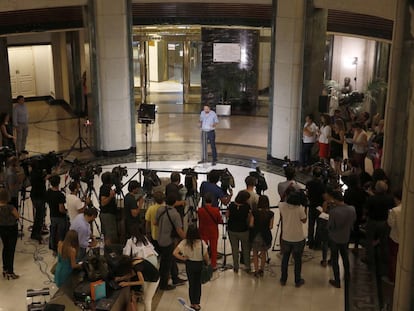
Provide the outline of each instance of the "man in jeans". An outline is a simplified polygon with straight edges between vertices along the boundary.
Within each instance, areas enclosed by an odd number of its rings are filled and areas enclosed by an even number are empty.
[[[286,202],[281,202],[279,205],[279,209],[283,226],[282,235],[283,256],[282,259],[280,284],[283,286],[286,285],[288,274],[288,267],[290,256],[292,253],[294,258],[295,286],[298,287],[302,286],[305,282],[301,276],[302,256],[305,244],[305,235],[303,229],[303,223],[306,223],[307,218],[303,204],[306,199],[301,191],[292,189],[289,194],[288,193]]]
[[[178,285],[182,285],[185,281],[178,277],[178,269],[172,269],[171,277],[172,277],[173,284],[169,286],[168,281],[170,272],[172,265],[176,265],[173,255],[174,247],[175,247],[173,238],[171,236],[174,230],[181,239],[185,239],[185,233],[182,228],[183,228],[181,217],[174,207],[176,200],[176,196],[173,194],[169,194],[166,199],[166,206],[162,206],[157,210],[156,217],[156,225],[158,225],[158,241],[160,253],[160,266],[159,270],[160,274],[160,282],[159,286],[161,290],[172,290]]]
[[[340,279],[338,259],[340,253],[343,261],[345,282],[348,279],[350,274],[348,252],[348,245],[352,229],[356,220],[356,212],[354,207],[346,204],[345,205],[342,193],[339,190],[329,191],[326,196],[327,200],[331,202],[333,206],[329,211],[328,230],[330,244],[332,268],[333,269],[334,279],[329,280],[329,283],[336,288],[340,288]]]

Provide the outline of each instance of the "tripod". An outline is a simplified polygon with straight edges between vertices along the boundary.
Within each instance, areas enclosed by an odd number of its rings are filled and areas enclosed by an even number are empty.
[[[281,250],[280,239],[279,233],[282,225],[281,218],[279,218],[276,231],[274,240],[272,248],[272,251],[279,251]]]
[[[219,253],[223,258],[222,266],[220,268],[221,271],[225,271],[233,268],[233,266],[227,264],[227,256],[233,255],[231,254],[226,254],[226,249],[227,231],[227,221],[223,221],[222,226],[222,233],[223,247],[223,251],[221,254],[219,251],[218,255]],[[222,212],[226,210],[227,209],[222,209],[221,208]]]
[[[27,177],[26,177],[19,192],[20,192],[20,201],[18,205],[19,215],[20,216],[19,219],[20,228],[18,230],[19,233],[18,234],[22,240],[24,233],[24,221],[30,221],[26,218],[25,217],[25,200],[27,199],[26,194],[28,191],[26,190],[25,183]]]
[[[66,155],[67,156],[75,149],[77,149],[76,146],[79,141],[79,151],[83,153],[84,147],[82,146],[82,142],[86,147],[86,149],[88,149],[92,152],[91,148],[90,147],[82,136],[81,131],[81,118],[82,117],[78,116],[78,136],[77,138],[69,150]]]

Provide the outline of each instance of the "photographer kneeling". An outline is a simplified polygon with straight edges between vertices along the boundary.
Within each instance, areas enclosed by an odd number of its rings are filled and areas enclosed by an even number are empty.
[[[306,201],[306,195],[301,191],[290,187],[287,191],[287,198],[286,202],[281,202],[279,205],[280,215],[283,229],[282,234],[282,241],[283,255],[281,269],[281,275],[280,282],[282,286],[286,285],[288,274],[288,267],[290,256],[292,253],[294,258],[295,286],[299,287],[305,283],[301,276],[302,256],[305,244],[305,235],[303,229],[303,223],[306,223],[307,219],[304,206]]]

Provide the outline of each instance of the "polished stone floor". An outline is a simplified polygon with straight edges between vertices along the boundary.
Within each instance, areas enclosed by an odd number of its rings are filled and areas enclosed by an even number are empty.
[[[321,252],[306,249],[304,254],[302,275],[306,282],[301,288],[295,288],[293,280],[293,265],[289,269],[289,276],[287,285],[283,287],[279,285],[280,271],[280,261],[279,252],[270,250],[269,254],[270,262],[266,267],[264,278],[257,279],[241,271],[236,274],[231,270],[215,272],[214,280],[203,286],[201,304],[204,310],[282,310],[306,310],[310,311],[323,310],[344,310],[344,290],[333,288],[327,283],[332,274],[331,268],[324,268],[320,266]],[[39,245],[29,239],[27,229],[31,222],[23,221],[25,236],[18,242],[15,263],[15,272],[21,276],[18,280],[0,280],[0,310],[15,311],[24,310],[27,303],[25,298],[27,289],[39,289],[48,286],[53,294],[56,290],[49,270],[55,259],[46,245]],[[212,168],[210,164],[198,165],[196,160],[191,161],[179,161],[151,162],[151,169],[164,172],[159,173],[159,177],[167,177],[172,170],[180,171],[185,168],[192,167],[199,173],[198,184],[207,178],[205,174]],[[176,311],[181,310],[176,297],[183,297],[188,299],[188,286],[184,285],[172,291],[166,292],[158,292],[154,298],[154,310]],[[217,164],[216,169],[228,168],[235,178],[236,183],[235,194],[244,187],[244,179],[252,168],[223,164]],[[276,174],[264,172],[269,188],[266,192],[270,199],[271,205],[277,205],[276,186],[284,178]],[[130,176],[145,167],[145,163],[138,162],[120,164],[127,167]],[[227,239],[223,240],[221,234],[219,242],[219,251],[224,252],[224,244],[226,254],[230,254],[230,246]],[[25,200],[24,216],[30,220],[32,216],[30,200]],[[111,170],[114,165],[103,166],[104,171]],[[275,224],[278,224],[278,210],[275,209]],[[100,185],[98,176],[94,183],[97,190]],[[232,264],[231,256],[226,256],[227,263]],[[180,270],[185,278],[184,267],[180,265]],[[277,225],[272,232],[275,238]],[[219,265],[224,262],[221,258]],[[274,248],[278,249],[277,243]]]
[[[332,269],[320,267],[321,252],[305,249],[302,277],[307,281],[303,287],[295,288],[293,282],[293,265],[289,271],[290,275],[287,286],[283,287],[279,285],[280,269],[280,259],[278,251],[269,251],[270,263],[267,265],[264,278],[258,279],[243,272],[235,274],[232,270],[220,271],[215,274],[214,280],[203,286],[201,304],[204,310],[210,311],[217,310],[237,311],[242,310],[273,310],[288,311],[305,310],[309,311],[324,310],[340,311],[344,309],[344,290],[332,288],[327,282],[332,276]],[[222,118],[217,133],[219,163],[215,168],[228,168],[236,180],[235,194],[244,187],[244,179],[252,168],[248,166],[252,159],[257,160],[265,174],[269,189],[265,193],[270,197],[271,205],[277,205],[279,199],[276,194],[277,183],[284,180],[280,175],[280,169],[265,162],[267,151],[267,118],[239,116]],[[164,112],[161,106],[155,124],[151,126],[149,138],[150,156],[148,165],[152,169],[165,171],[180,170],[191,167],[199,172],[199,185],[205,178],[205,173],[212,168],[210,164],[197,165],[200,154],[198,122],[198,114],[183,114],[172,111]],[[18,240],[15,263],[15,272],[21,276],[18,280],[10,280],[0,279],[0,311],[23,311],[30,300],[26,300],[26,289],[51,288],[52,295],[56,290],[49,268],[55,260],[47,246],[35,243],[28,238],[29,221],[23,221],[25,236]],[[27,147],[31,155],[47,152],[51,150],[62,151],[68,150],[77,137],[77,119],[59,106],[51,106],[44,102],[28,102],[30,121],[29,137]],[[109,170],[115,165],[126,165],[131,176],[146,165],[144,161],[144,137],[141,125],[137,125],[137,155],[120,159],[97,159],[104,165],[104,170]],[[185,297],[188,301],[188,286],[184,285],[170,292],[158,292],[154,300],[154,310],[171,311],[182,310],[177,301],[177,297]],[[223,240],[221,235],[219,243],[219,251],[229,254],[230,247],[227,239]],[[70,156],[93,160],[93,155],[88,151],[80,152],[74,151]],[[32,219],[32,210],[30,200],[25,200],[24,218]],[[82,127],[82,134],[88,141],[88,128]],[[99,189],[100,183],[96,177],[95,188]],[[231,256],[226,256],[227,263],[231,264]],[[160,173],[160,177],[166,177],[170,173]],[[179,267],[184,277],[184,266]],[[279,223],[277,210],[275,224]],[[275,238],[277,225],[272,232]]]

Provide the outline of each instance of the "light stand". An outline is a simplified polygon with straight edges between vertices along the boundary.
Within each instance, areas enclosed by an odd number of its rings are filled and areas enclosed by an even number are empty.
[[[149,124],[153,124],[155,121],[155,117],[156,109],[155,105],[142,103],[139,108],[137,112],[138,112],[138,123],[143,124],[145,124],[145,155],[146,169],[148,170],[149,166],[149,162],[148,143],[148,128]]]
[[[86,149],[88,149],[92,152],[91,148],[82,136],[81,131],[81,118],[82,117],[78,116],[78,136],[77,138],[69,150],[66,155],[67,156],[75,149],[79,149],[80,152],[83,152],[84,148],[82,145],[82,142],[86,147]],[[91,125],[90,124],[89,119],[85,124]],[[79,148],[76,148],[76,146],[79,141]]]
[[[218,252],[218,254],[222,255],[223,259],[222,265],[221,265],[220,269],[221,271],[225,271],[229,269],[232,269],[233,267],[232,265],[228,265],[227,262],[227,256],[233,255],[231,254],[226,254],[226,249],[227,231],[227,218],[226,221],[223,221],[222,226],[222,231],[223,249],[223,253]],[[222,209],[220,210],[224,211],[227,209],[222,210]]]
[[[353,65],[355,65],[355,75],[354,79],[355,85],[355,92],[357,89],[357,77],[358,73],[357,69],[358,65],[358,57],[354,57],[352,64]]]

